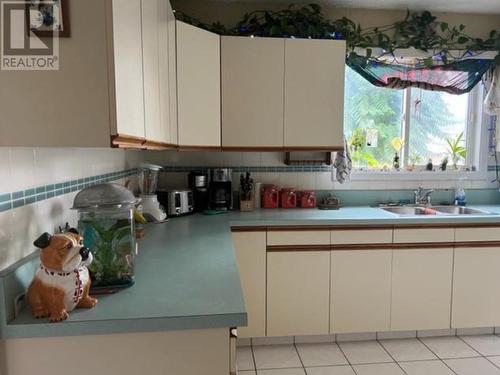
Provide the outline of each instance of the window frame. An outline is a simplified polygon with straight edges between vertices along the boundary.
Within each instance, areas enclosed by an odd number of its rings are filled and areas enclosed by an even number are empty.
[[[469,180],[488,181],[492,178],[488,171],[488,138],[489,136],[487,127],[483,125],[487,119],[482,110],[482,103],[484,95],[483,85],[479,84],[471,90],[468,97],[468,106],[467,121],[465,139],[467,150],[467,157],[465,161],[465,166],[475,166],[475,171],[458,170],[434,171],[427,171],[424,169],[425,165],[416,165],[417,169],[412,171],[406,171],[409,155],[409,149],[408,144],[411,125],[409,120],[411,115],[411,88],[404,89],[403,106],[401,116],[401,137],[404,141],[404,145],[401,151],[401,166],[400,170],[390,170],[386,171],[378,169],[353,168],[351,176],[351,181],[374,180],[381,180],[389,177],[396,180],[453,180],[462,178]]]

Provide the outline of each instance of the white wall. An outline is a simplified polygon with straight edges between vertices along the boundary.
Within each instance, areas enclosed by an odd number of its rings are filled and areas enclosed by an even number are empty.
[[[142,157],[141,152],[98,148],[94,149],[84,148],[0,148],[0,195],[45,185],[52,184],[88,177],[135,168]],[[6,267],[34,251],[32,243],[40,234],[46,231],[51,232],[68,221],[71,225],[76,225],[76,211],[70,210],[76,191],[39,202],[0,212],[0,270]]]

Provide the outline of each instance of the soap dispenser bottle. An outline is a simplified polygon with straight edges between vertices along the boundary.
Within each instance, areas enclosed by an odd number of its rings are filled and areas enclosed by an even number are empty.
[[[460,179],[457,187],[455,190],[455,197],[454,204],[458,206],[465,206],[466,204],[466,195],[462,185],[462,179]]]

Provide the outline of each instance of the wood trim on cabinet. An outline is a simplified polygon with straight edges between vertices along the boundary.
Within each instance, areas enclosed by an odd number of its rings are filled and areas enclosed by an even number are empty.
[[[231,232],[263,232],[267,231],[267,227],[265,226],[232,226],[231,228]]]
[[[484,227],[489,228],[493,228],[500,227],[500,223],[457,223],[435,224],[434,223],[426,224],[419,223],[417,224],[406,224],[402,225],[396,224],[390,224],[370,225],[366,224],[360,225],[352,224],[354,225],[288,225],[266,226],[259,226],[259,230],[272,232],[289,231],[306,231],[341,230],[372,230],[395,229],[410,229],[433,228],[480,228]],[[240,225],[231,228],[236,228],[236,231],[255,231],[251,228],[257,228],[254,226],[248,226]]]
[[[379,225],[375,226],[371,225],[348,225],[350,226],[342,225],[337,225],[329,226],[329,229],[333,231],[338,230],[348,231],[361,230],[382,230],[393,229],[395,228],[393,224],[382,224],[384,225]]]
[[[140,149],[144,149],[143,145],[146,140],[145,138],[140,137],[121,134],[111,135],[111,147],[120,148]]]
[[[455,242],[453,246],[457,248],[474,247],[500,247],[500,241],[482,241],[476,242],[470,241],[468,242]]]
[[[301,151],[310,151],[327,152],[331,152],[344,151],[344,147],[342,146],[284,146],[282,150],[286,152]]]
[[[492,241],[490,242],[485,241],[481,242],[462,242],[458,243],[450,242],[414,243],[393,243],[363,244],[326,245],[268,245],[266,248],[268,252],[285,252],[308,251],[349,251],[378,250],[398,250],[421,249],[434,249],[453,248],[482,247],[500,247],[500,241]]]
[[[222,151],[237,151],[248,152],[252,151],[275,152],[282,152],[305,151],[332,152],[338,151],[342,151],[344,147],[334,146],[317,146],[313,147],[303,146],[222,146]]]
[[[331,248],[332,251],[343,251],[364,250],[390,250],[394,247],[392,243],[378,243],[376,244],[346,244],[332,245]]]
[[[148,150],[175,150],[177,147],[177,145],[163,142],[152,141],[150,140],[146,140],[143,144],[144,147]]]
[[[255,152],[259,151],[268,152],[279,152],[283,151],[283,147],[279,146],[222,146],[222,151],[228,151],[235,152],[233,151],[250,152]]]
[[[267,229],[268,232],[277,232],[298,231],[329,231],[330,227],[328,226],[314,225],[292,225],[288,226],[268,226]]]
[[[330,251],[331,249],[331,245],[268,245],[266,248],[267,252],[288,252],[309,251]]]
[[[177,147],[178,151],[221,151],[221,147],[219,146],[208,146],[188,145],[178,145]]]
[[[438,249],[454,247],[456,243],[452,242],[419,242],[417,243],[393,243],[392,245],[392,249],[399,249],[403,250],[406,249]]]

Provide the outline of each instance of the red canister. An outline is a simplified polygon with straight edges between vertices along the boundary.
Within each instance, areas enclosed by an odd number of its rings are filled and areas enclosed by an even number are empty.
[[[278,189],[276,185],[264,185],[262,191],[262,208],[278,208],[279,206],[279,194]]]
[[[294,187],[283,187],[281,191],[281,207],[284,208],[296,208],[297,206],[297,195]]]
[[[315,208],[317,204],[317,202],[316,195],[314,191],[302,191],[300,192],[299,193],[299,204],[300,208]]]

